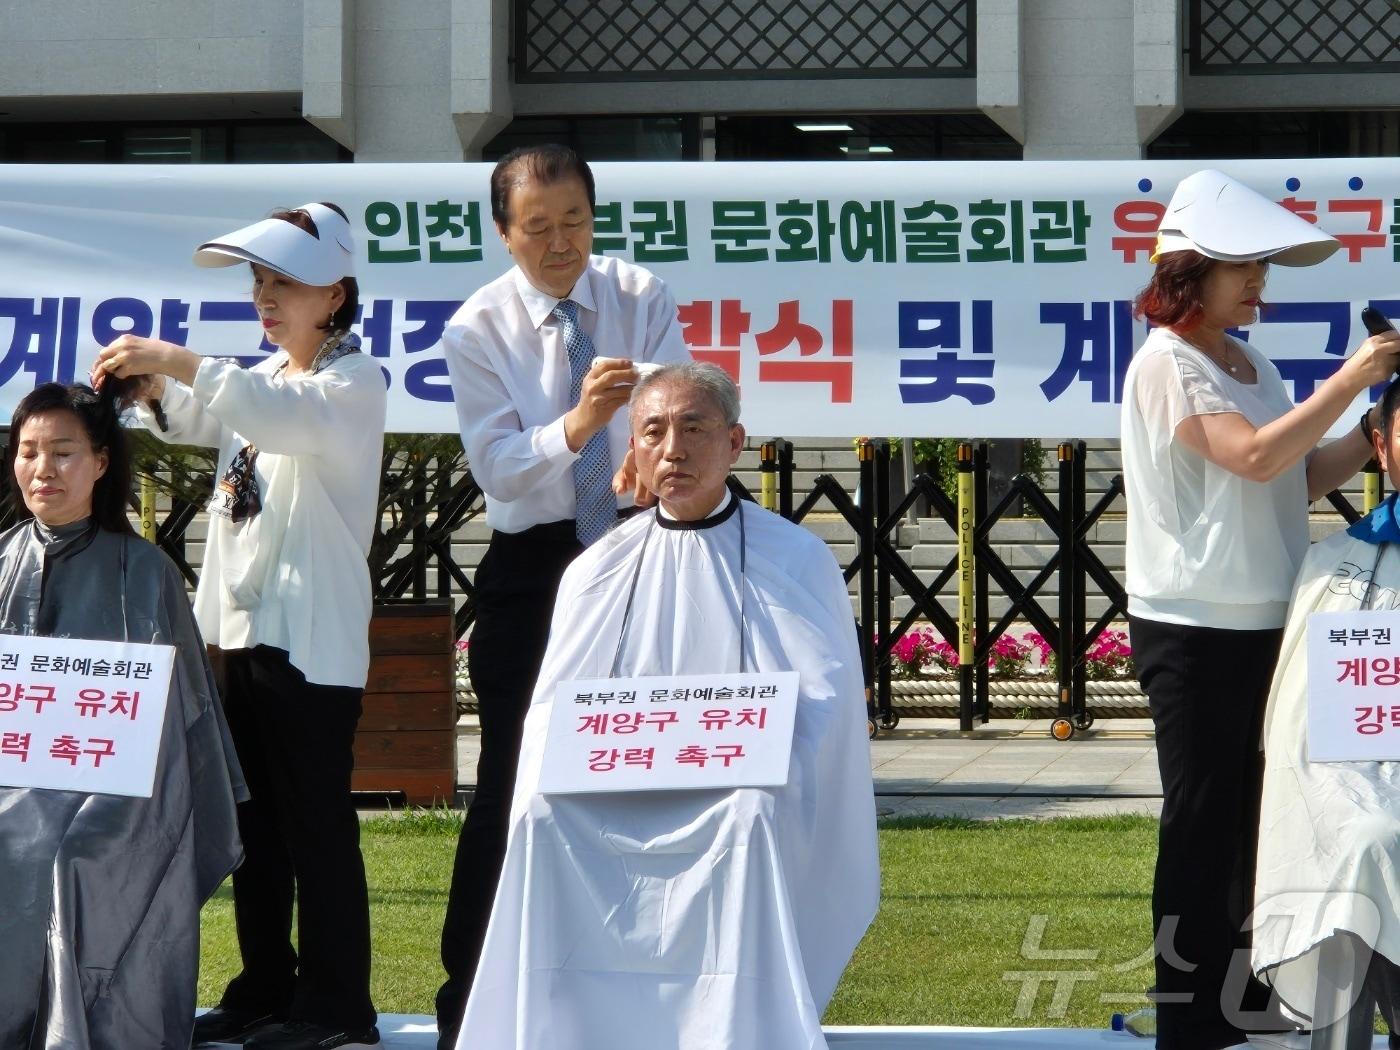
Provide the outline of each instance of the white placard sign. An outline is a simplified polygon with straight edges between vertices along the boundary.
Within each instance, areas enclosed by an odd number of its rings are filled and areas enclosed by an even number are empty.
[[[0,635],[0,786],[44,788],[143,797],[151,796],[174,657],[172,646],[9,635]]]
[[[798,672],[671,676],[582,680],[557,685],[546,745],[539,791],[549,794],[775,786],[787,781],[799,680]]]
[[[1371,761],[1400,759],[1400,611],[1368,611],[1314,613],[1308,619],[1308,756],[1311,761]]]

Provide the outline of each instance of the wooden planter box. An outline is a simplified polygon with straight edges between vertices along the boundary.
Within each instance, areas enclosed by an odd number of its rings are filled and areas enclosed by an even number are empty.
[[[453,674],[453,607],[450,599],[395,601],[375,604],[370,629],[371,661],[355,743],[355,766],[351,789],[368,792],[402,792],[410,805],[452,804],[456,780],[456,716]]]

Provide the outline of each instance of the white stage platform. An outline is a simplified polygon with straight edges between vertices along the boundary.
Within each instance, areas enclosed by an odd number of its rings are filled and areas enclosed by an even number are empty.
[[[1108,1046],[1128,1050],[1132,1047],[1152,1047],[1153,1041],[1107,1030],[1048,1028],[985,1029],[953,1027],[829,1027],[825,1029],[831,1050],[1042,1050],[1094,1050]],[[385,1050],[434,1050],[437,1041],[434,1021],[427,1016],[386,1015],[380,1017],[379,1026]],[[1386,1050],[1387,1040],[1381,1035],[1374,1043],[1375,1050]]]

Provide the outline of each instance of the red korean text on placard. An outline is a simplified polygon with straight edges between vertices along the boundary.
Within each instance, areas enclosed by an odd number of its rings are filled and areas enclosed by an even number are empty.
[[[610,772],[617,768],[619,761],[625,766],[634,766],[649,770],[654,767],[655,748],[639,748],[610,748],[590,750],[589,755],[588,767],[591,772]]]
[[[1347,683],[1357,686],[1375,685],[1389,687],[1400,684],[1400,658],[1377,657],[1373,658],[1358,657],[1353,659],[1338,660],[1336,682]]]
[[[26,685],[18,683],[0,682],[0,713],[16,712],[22,704],[32,703],[36,715],[42,714],[44,705],[55,700],[55,688],[51,685]]]
[[[1374,735],[1382,733],[1386,728],[1400,728],[1400,706],[1361,706],[1354,709],[1355,732],[1364,735]]]

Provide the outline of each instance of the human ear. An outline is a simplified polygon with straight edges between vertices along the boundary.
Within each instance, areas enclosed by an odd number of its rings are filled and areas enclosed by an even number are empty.
[[[730,464],[732,465],[736,462],[743,450],[746,437],[746,432],[742,424],[736,424],[730,428],[731,454]]]

